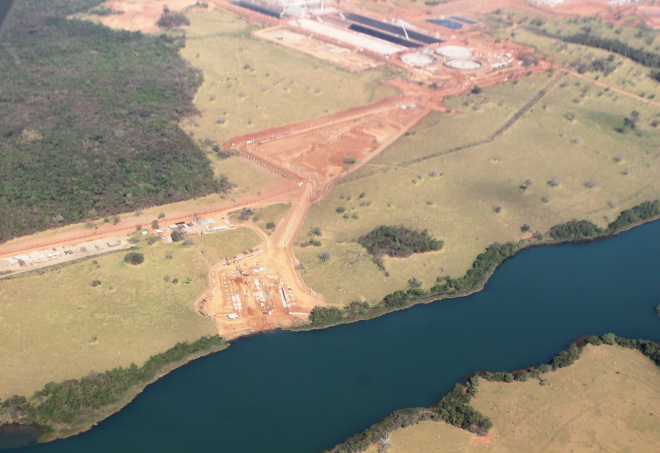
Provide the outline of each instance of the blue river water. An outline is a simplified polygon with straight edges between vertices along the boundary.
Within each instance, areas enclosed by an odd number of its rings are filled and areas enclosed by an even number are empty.
[[[360,431],[399,408],[433,405],[466,375],[478,370],[504,371],[547,362],[580,335],[613,332],[620,336],[660,341],[660,322],[653,309],[660,301],[660,222],[654,222],[600,242],[532,248],[503,263],[481,293],[458,299],[441,301],[382,316],[378,319],[311,332],[279,332],[246,338],[235,342],[228,350],[197,360],[148,387],[132,404],[86,433],[71,438],[17,450],[21,452],[199,452],[320,452]]]

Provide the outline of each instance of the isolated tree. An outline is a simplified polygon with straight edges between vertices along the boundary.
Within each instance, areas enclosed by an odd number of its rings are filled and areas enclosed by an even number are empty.
[[[268,222],[266,225],[266,229],[267,229],[271,230],[275,228],[275,223],[273,222]]]
[[[356,163],[356,159],[354,156],[350,155],[345,158],[344,157],[343,163],[348,164],[346,165],[351,165]]]
[[[160,214],[159,212],[158,219],[164,219],[165,217],[165,213],[161,212]]]
[[[531,228],[529,224],[525,224],[520,227],[521,232],[525,233],[526,232],[530,231]]]
[[[311,234],[315,236],[322,236],[323,233],[322,232],[321,228],[318,226],[311,228]]]
[[[247,208],[243,208],[241,211],[240,215],[239,213],[239,218],[241,221],[245,221],[249,220],[252,215],[253,215],[253,211],[251,209]]]
[[[326,249],[319,253],[318,257],[324,262],[327,262],[331,257],[331,251]]]
[[[422,286],[423,282],[420,280],[414,277],[408,280],[408,282],[411,288],[418,288]]]
[[[152,229],[160,229],[158,220],[153,220],[151,224]]]
[[[173,242],[177,242],[181,241],[185,238],[185,234],[180,231],[176,230],[172,232],[171,237]]]
[[[193,245],[194,245],[194,240],[193,242],[192,238],[185,238],[182,243],[185,247],[189,247]]]
[[[126,255],[125,256],[124,261],[129,264],[134,265],[138,265],[143,263],[144,261],[144,254],[135,252],[131,252]]]

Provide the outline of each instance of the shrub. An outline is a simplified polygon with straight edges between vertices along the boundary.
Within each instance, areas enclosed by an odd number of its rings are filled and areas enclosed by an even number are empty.
[[[275,223],[273,222],[268,222],[266,225],[266,229],[267,229],[271,230],[275,228]]]
[[[603,232],[603,230],[592,222],[585,220],[579,220],[574,219],[566,223],[553,226],[549,231],[550,236],[554,239],[573,239],[592,238]]]
[[[93,280],[90,285],[93,287],[96,287],[101,285],[103,283],[99,280]]]
[[[143,263],[144,261],[144,255],[141,253],[134,252],[130,252],[125,256],[124,261],[129,264],[134,265],[138,265]]]
[[[185,26],[189,26],[190,22],[188,18],[182,13],[178,12],[164,12],[161,16],[157,22],[157,25],[162,28],[167,28],[167,29],[180,27]]]
[[[409,229],[403,226],[393,226],[381,225],[358,239],[358,243],[367,249],[367,252],[375,257],[385,254],[392,257],[407,257],[415,253],[421,253],[434,250],[440,250],[443,246],[443,241],[435,239],[429,234],[427,230],[419,231]]]
[[[171,238],[173,242],[177,242],[182,241],[185,237],[185,233],[184,233],[180,231],[176,230],[172,232],[171,237]]]

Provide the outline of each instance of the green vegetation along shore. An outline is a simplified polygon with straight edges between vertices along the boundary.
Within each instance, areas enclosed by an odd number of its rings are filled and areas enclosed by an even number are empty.
[[[430,422],[442,422],[484,437],[492,427],[499,428],[489,417],[469,404],[475,396],[480,395],[480,380],[510,384],[516,382],[520,383],[535,380],[542,386],[547,387],[553,384],[555,371],[571,366],[580,358],[585,345],[608,345],[637,350],[650,359],[656,366],[660,368],[660,344],[645,340],[632,340],[615,336],[610,333],[602,336],[588,336],[578,344],[573,342],[568,349],[559,353],[549,364],[544,364],[510,372],[478,372],[469,377],[461,384],[456,384],[455,388],[436,405],[426,408],[414,408],[399,410],[362,432],[329,450],[332,453],[354,453],[366,451],[383,451],[392,446],[390,442],[391,436],[397,430]],[[450,451],[472,451],[464,449],[473,443],[469,436],[460,436],[465,447],[458,447],[454,443],[459,441],[453,437],[458,433],[444,430],[446,435],[434,436],[433,445],[428,445],[429,440],[424,436],[412,435],[398,438],[402,443],[396,451],[417,451],[421,445],[415,445],[420,442],[430,451],[446,451],[436,449],[445,447]],[[629,429],[641,431],[645,436],[652,435],[655,430],[649,430],[638,424],[632,426],[628,423]],[[521,403],[515,402],[515,407],[507,412],[506,417],[516,417],[518,411],[526,410],[519,407]],[[606,357],[599,366],[606,367],[613,374],[612,366],[615,362],[610,357]],[[525,444],[524,438],[529,435],[527,429],[518,433],[517,441],[531,447],[532,443]],[[538,404],[539,397],[533,397],[523,405],[533,406]],[[621,351],[614,350],[620,360],[628,358]],[[491,408],[488,400],[484,402],[480,400],[478,406]],[[592,404],[585,401],[582,407],[587,408]],[[534,423],[538,422],[538,413],[534,417]],[[631,438],[630,442],[639,442],[637,438]],[[555,411],[564,409],[555,405]],[[628,374],[637,370],[626,370]],[[625,387],[617,390],[626,391]],[[634,363],[639,367],[639,361]]]
[[[134,364],[126,368],[120,367],[100,373],[92,373],[80,379],[71,379],[59,383],[51,382],[28,398],[15,395],[0,402],[0,424],[20,423],[33,425],[43,428],[46,432],[41,440],[45,441],[77,434],[90,428],[97,422],[106,418],[126,405],[148,385],[176,368],[205,355],[227,348],[229,344],[216,335],[203,337],[193,342],[178,343],[166,352],[154,355],[140,367]]]
[[[660,200],[644,202],[624,211],[605,229],[600,228],[588,221],[572,220],[563,224],[553,226],[547,234],[554,240],[547,240],[537,237],[533,240],[523,240],[517,243],[509,242],[504,244],[494,243],[487,247],[486,251],[478,255],[472,266],[463,277],[457,278],[446,276],[438,277],[435,284],[428,291],[411,284],[407,290],[398,290],[384,297],[379,303],[371,305],[366,302],[357,301],[346,304],[343,308],[333,307],[315,307],[309,316],[310,326],[316,328],[373,318],[389,312],[409,307],[416,304],[446,298],[460,297],[480,290],[498,266],[524,248],[531,246],[553,244],[571,241],[586,241],[606,238],[644,222],[660,218]]]
[[[25,234],[86,220],[90,221],[151,206],[229,190],[230,186],[223,176],[214,177],[207,158],[193,141],[178,125],[179,121],[195,112],[192,100],[202,80],[202,74],[191,67],[178,55],[183,41],[166,35],[148,36],[141,33],[114,30],[85,21],[66,19],[68,15],[101,4],[101,0],[69,1],[19,1],[0,45],[0,77],[3,81],[0,106],[0,176],[3,185],[0,200],[0,242]]]

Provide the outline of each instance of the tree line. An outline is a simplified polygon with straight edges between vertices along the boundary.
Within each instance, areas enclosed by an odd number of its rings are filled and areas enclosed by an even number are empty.
[[[315,307],[308,318],[312,327],[317,328],[379,316],[384,313],[410,306],[421,300],[433,297],[456,296],[473,290],[483,283],[500,264],[517,253],[526,244],[522,243],[508,242],[503,244],[495,243],[488,246],[485,251],[477,256],[472,266],[463,277],[453,278],[449,276],[438,277],[434,285],[428,290],[418,287],[412,287],[406,290],[399,290],[387,295],[378,303],[371,305],[366,302],[353,302],[342,309],[335,307]],[[574,220],[553,226],[548,233],[554,240],[588,240],[603,234],[612,234],[624,227],[660,216],[660,200],[644,202],[624,211],[604,229],[586,220]]]
[[[619,215],[613,222],[609,223],[606,229],[600,228],[592,222],[585,220],[578,220],[574,219],[562,224],[555,225],[549,230],[549,234],[554,240],[585,239],[594,238],[603,234],[611,234],[625,227],[660,216],[660,200],[652,200],[643,202],[629,209],[622,211]]]
[[[134,364],[126,368],[120,367],[100,373],[92,373],[80,379],[72,379],[57,383],[51,382],[45,385],[43,389],[35,392],[31,398],[15,395],[0,403],[0,424],[16,423],[33,424],[44,427],[51,427],[53,423],[58,424],[74,423],[89,413],[120,401],[131,388],[141,388],[153,380],[164,367],[184,360],[195,354],[224,348],[227,344],[222,337],[217,335],[203,337],[192,343],[180,342],[166,352],[153,355],[140,367]]]
[[[618,54],[650,68],[660,68],[660,55],[640,48],[636,48],[618,39],[606,38],[589,33],[576,33],[576,34],[565,36],[557,35],[553,35],[553,37],[569,43],[579,44],[602,49]]]
[[[145,35],[139,32],[119,31],[85,21],[67,19],[66,15],[102,4],[100,0],[69,1],[19,1],[3,35],[3,44],[0,48],[0,78],[3,82],[0,94],[0,178],[2,185],[0,196],[0,242],[29,233],[85,220],[94,220],[157,205],[229,190],[230,185],[224,176],[215,180],[206,155],[178,125],[181,119],[195,113],[192,100],[204,77],[183,60],[178,52],[184,43],[182,38]]]
[[[436,405],[426,408],[414,408],[399,410],[360,433],[353,436],[346,441],[329,450],[328,453],[356,453],[364,451],[374,444],[383,445],[391,432],[427,420],[442,421],[484,436],[492,427],[492,420],[469,405],[471,399],[477,394],[480,377],[490,381],[510,383],[516,381],[524,382],[531,378],[541,379],[541,383],[545,382],[544,374],[573,364],[580,356],[583,348],[573,343],[567,349],[560,352],[552,359],[551,364],[543,364],[512,372],[503,372],[481,371],[468,378],[466,385],[456,384],[453,390]],[[600,336],[590,336],[585,339],[585,344],[616,344],[620,346],[638,350],[651,359],[656,365],[660,366],[660,344],[647,340],[634,340],[618,337],[611,333]]]
[[[427,408],[412,408],[399,410],[384,418],[364,431],[329,450],[328,453],[355,453],[364,451],[374,444],[383,444],[388,437],[390,433],[398,429],[413,425],[425,420],[442,421],[480,435],[484,435],[492,428],[492,420],[469,405],[472,398],[478,391],[478,377],[472,376],[465,385],[457,384],[452,391],[437,404]]]
[[[499,264],[516,253],[521,248],[522,244],[510,242],[503,244],[495,243],[487,247],[486,251],[479,255],[474,262],[471,269],[461,278],[439,277],[435,285],[428,290],[419,287],[411,288],[407,290],[398,290],[386,296],[377,304],[371,306],[366,302],[353,302],[342,309],[335,307],[326,307],[316,306],[310,314],[309,319],[312,327],[323,327],[343,322],[377,316],[380,314],[412,305],[417,301],[424,298],[458,294],[459,292],[471,290],[483,283]],[[360,309],[350,309],[356,306]]]

